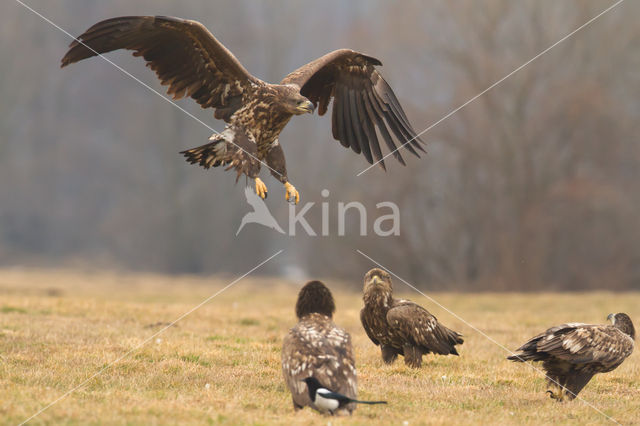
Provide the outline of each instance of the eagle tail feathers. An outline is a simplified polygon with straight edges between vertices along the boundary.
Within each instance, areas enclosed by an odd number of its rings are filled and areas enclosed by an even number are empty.
[[[197,164],[207,169],[211,167],[215,167],[226,164],[229,160],[227,154],[228,150],[226,140],[219,135],[215,134],[209,138],[210,142],[201,146],[180,152],[190,164]]]
[[[530,351],[521,349],[513,355],[507,357],[508,360],[516,362],[535,361],[542,361],[548,358],[548,354],[542,353],[535,351]]]
[[[512,355],[506,358],[509,360],[515,362],[536,361],[543,361],[548,358],[548,354],[544,352],[539,352],[537,346],[540,339],[541,338],[537,337],[527,342],[523,345]]]

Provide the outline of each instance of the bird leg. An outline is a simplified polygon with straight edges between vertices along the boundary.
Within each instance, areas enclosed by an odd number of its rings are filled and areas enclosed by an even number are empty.
[[[293,202],[295,199],[295,204],[298,204],[299,200],[299,194],[295,187],[291,184],[289,182],[285,182],[284,184],[285,188],[285,199],[288,201]]]
[[[383,361],[387,364],[391,364],[397,359],[398,353],[396,349],[391,346],[385,345],[381,345],[381,352]]]
[[[417,347],[406,343],[403,347],[404,359],[406,365],[412,368],[420,368],[422,363],[422,351]]]
[[[257,195],[263,199],[266,199],[267,195],[267,188],[263,181],[259,178],[255,177],[255,190]]]

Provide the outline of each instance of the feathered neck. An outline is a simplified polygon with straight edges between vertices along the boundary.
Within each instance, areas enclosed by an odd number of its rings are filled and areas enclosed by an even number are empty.
[[[620,314],[616,314],[615,319],[614,327],[618,328],[619,330],[628,335],[634,340],[635,340],[636,335],[634,326],[631,320],[628,315],[619,313]]]
[[[363,298],[365,305],[374,308],[386,311],[390,308],[393,299],[391,291],[380,287],[369,288],[363,295]]]
[[[316,322],[331,322],[332,318],[331,317],[321,313],[316,312],[312,312],[312,313],[307,314],[299,318],[299,321],[303,321],[310,320]]]

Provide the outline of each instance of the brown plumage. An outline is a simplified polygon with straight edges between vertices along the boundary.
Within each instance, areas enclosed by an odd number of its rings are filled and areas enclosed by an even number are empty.
[[[278,84],[269,84],[251,75],[234,56],[199,22],[164,16],[132,16],[109,19],[95,24],[71,43],[69,50],[62,60],[62,67],[96,55],[119,49],[133,50],[135,56],[142,56],[174,99],[190,96],[204,108],[215,108],[214,116],[227,122],[225,131],[212,135],[208,144],[182,152],[189,162],[206,168],[224,166],[255,180],[256,192],[266,198],[266,187],[258,177],[262,160],[271,168],[271,174],[286,186],[286,198],[298,200],[299,194],[288,180],[284,155],[277,138],[293,115],[312,113],[317,105],[320,116],[325,114],[332,99],[334,103],[332,118],[333,137],[357,153],[362,153],[369,163],[383,159],[376,128],[390,152],[409,141],[404,147],[419,158],[418,150],[424,150],[391,88],[375,69],[381,61],[349,49],[340,49],[325,55],[290,73]],[[405,164],[400,152],[396,150],[393,155],[400,163]],[[384,160],[379,165],[384,169]]]
[[[387,271],[375,268],[366,273],[364,280],[364,307],[361,311],[361,322],[367,334],[373,343],[381,347],[382,358],[385,363],[393,363],[399,355],[403,355],[406,365],[416,368],[421,366],[423,354],[432,353],[446,355],[450,354],[458,355],[455,345],[463,343],[462,335],[449,329],[438,322],[436,317],[420,306],[408,300],[393,298],[391,278]]]
[[[578,323],[570,323],[553,327],[534,337],[521,346],[514,355],[507,358],[515,362],[534,361],[542,361],[542,367],[546,371],[550,397],[559,401],[574,399],[595,374],[609,372],[618,367],[632,352],[634,347],[635,329],[629,316],[623,313],[609,314],[608,319],[612,321],[612,325],[593,325]]]
[[[285,381],[292,395],[293,406],[295,410],[308,406],[318,410],[311,401],[305,378],[314,377],[326,387],[353,399],[357,399],[357,383],[355,361],[350,335],[332,322],[332,316],[335,311],[335,305],[332,294],[324,284],[318,281],[311,281],[300,290],[296,306],[297,325],[290,330],[284,340],[282,351],[282,370]],[[351,403],[337,410],[336,414],[351,414],[356,405]]]

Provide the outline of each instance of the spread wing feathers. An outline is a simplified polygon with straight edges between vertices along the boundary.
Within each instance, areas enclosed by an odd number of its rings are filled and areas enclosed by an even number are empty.
[[[391,332],[395,334],[405,341],[422,348],[427,352],[431,352],[444,355],[451,354],[459,355],[458,354],[454,345],[463,343],[462,335],[449,329],[438,322],[436,318],[425,309],[415,303],[405,300],[397,301],[397,305],[387,312],[387,322],[390,326]]]
[[[312,314],[310,318],[305,318],[290,330],[284,341],[282,353],[282,364],[283,374],[288,387],[291,392],[294,403],[297,407],[313,406],[309,396],[307,386],[302,380],[308,377],[312,376],[325,386],[353,399],[357,399],[357,383],[355,363],[355,359],[350,336],[346,331],[336,326],[326,317],[319,319],[320,314]],[[355,408],[354,404],[349,404],[346,409],[351,411]]]
[[[613,326],[609,325],[565,324],[549,329],[543,333],[531,339],[518,349],[517,354],[507,358],[514,361],[545,361],[551,359],[561,360],[573,365],[584,364],[593,364],[599,373],[610,371],[622,363],[633,351],[634,343],[632,339]]]
[[[241,104],[242,94],[251,84],[261,82],[247,71],[231,52],[227,49],[199,22],[170,17],[155,16],[131,16],[108,19],[95,24],[70,44],[70,49],[62,59],[61,67],[94,56],[119,49],[135,50],[134,56],[142,56],[147,62],[147,66],[154,70],[163,84],[168,86],[168,92],[175,100],[189,95],[204,108],[213,107],[217,109],[215,116],[226,121]]]
[[[280,83],[298,85],[301,94],[309,99],[318,109],[319,116],[327,112],[329,103],[333,98],[332,125],[333,137],[346,147],[350,147],[355,153],[362,153],[371,165],[376,160],[385,169],[378,133],[394,157],[404,166],[405,162],[397,148],[401,145],[419,158],[418,150],[424,152],[423,143],[418,137],[390,86],[375,69],[375,65],[382,65],[379,60],[348,49],[341,49],[327,54],[303,66],[289,74]]]

